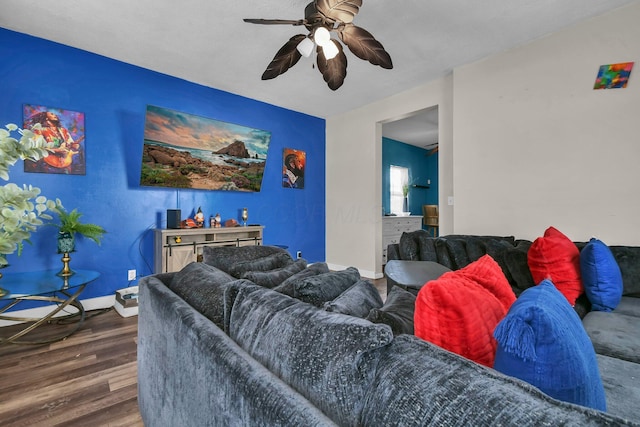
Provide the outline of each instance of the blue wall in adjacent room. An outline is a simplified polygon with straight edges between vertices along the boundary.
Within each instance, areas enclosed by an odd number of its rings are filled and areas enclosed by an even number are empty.
[[[291,253],[300,250],[309,262],[325,261],[325,120],[182,80],[73,48],[0,28],[0,127],[10,122],[22,126],[22,104],[35,104],[85,113],[86,175],[24,173],[21,161],[10,169],[10,181],[19,185],[30,184],[42,188],[42,194],[50,198],[59,198],[68,210],[76,208],[84,214],[82,220],[101,224],[108,232],[100,247],[88,240],[79,239],[76,252],[72,254],[71,268],[100,270],[102,276],[84,291],[82,298],[111,295],[117,290],[131,285],[126,279],[127,269],[137,269],[139,276],[150,274],[153,264],[153,228],[166,226],[166,209],[181,209],[183,218],[200,206],[207,217],[219,211],[223,220],[231,218],[238,219],[242,206],[249,209],[249,223],[264,224],[264,244],[287,245]],[[261,191],[257,193],[152,188],[139,186],[146,105],[153,105],[250,127],[271,131],[271,141]],[[22,256],[10,255],[6,273],[61,268],[60,256],[56,252],[55,227],[43,227],[32,235],[32,245],[26,244]],[[282,188],[282,155],[284,147],[306,151],[305,189]]]
[[[414,215],[422,215],[422,205],[429,204],[438,204],[438,154],[429,155],[429,151],[418,147],[388,138],[382,138],[382,197],[384,209],[386,213],[390,212],[389,170],[391,165],[409,168],[409,180],[415,184],[427,186],[427,178],[430,182],[429,189],[411,188],[409,194],[409,210]]]

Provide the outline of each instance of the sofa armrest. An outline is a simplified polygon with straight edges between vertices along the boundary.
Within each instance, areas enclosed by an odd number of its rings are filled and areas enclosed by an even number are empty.
[[[330,419],[301,395],[245,352],[219,328],[172,291],[154,276],[148,276],[140,280],[140,299],[138,325],[138,402],[144,425],[158,427],[182,426],[277,425],[336,426]]]

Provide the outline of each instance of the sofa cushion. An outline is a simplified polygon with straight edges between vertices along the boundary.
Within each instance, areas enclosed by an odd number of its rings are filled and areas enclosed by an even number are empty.
[[[399,250],[400,256],[402,260],[419,260],[419,249],[417,237],[415,232],[403,232],[400,238],[399,245]]]
[[[532,244],[532,241],[522,240],[518,240],[516,245],[508,249],[504,255],[504,261],[512,279],[512,287],[516,295],[520,295],[522,292],[535,284],[528,265],[528,251]]]
[[[462,268],[469,264],[470,260],[467,254],[467,248],[466,241],[462,239],[454,239],[446,238],[441,240],[445,243],[444,244],[447,249],[452,266],[451,268],[454,270]]]
[[[434,244],[437,257],[437,261],[438,263],[447,267],[451,269],[455,269],[454,263],[450,254],[449,253],[449,249],[447,245],[444,237],[439,237],[434,240]]]
[[[493,366],[496,344],[492,334],[494,328],[507,312],[510,306],[515,300],[515,296],[500,267],[488,254],[478,260],[459,270],[443,274],[440,278],[426,283],[419,292],[416,301],[414,321],[415,335],[446,349],[489,367]]]
[[[294,262],[283,267],[265,271],[248,271],[242,274],[241,278],[249,280],[259,285],[270,288],[280,285],[283,281],[306,268],[307,264],[306,260],[302,259],[299,259]]]
[[[544,280],[537,286],[526,289],[511,307],[507,315],[496,327],[494,334],[498,342],[494,368],[499,371],[523,380],[533,385],[554,398],[604,411],[606,411],[605,395],[593,347],[581,323],[580,319],[564,297],[549,280]]]
[[[307,266],[306,268],[286,279],[280,284],[273,289],[279,292],[292,297],[294,296],[294,288],[296,283],[301,280],[305,278],[329,272],[328,265],[324,262],[319,262]]]
[[[640,363],[640,317],[631,316],[614,312],[609,313],[598,311],[592,311],[586,315],[582,321],[583,326],[591,340],[597,353],[629,361],[636,363]]]
[[[437,262],[437,256],[435,246],[435,238],[431,237],[427,231],[423,230],[419,230],[415,232],[416,234],[416,238],[418,243],[419,255],[419,260],[424,261],[430,261]]]
[[[640,297],[640,247],[636,246],[609,246],[620,268],[623,281],[623,295],[635,295],[636,297]]]
[[[626,425],[618,418],[592,409],[554,400],[534,387],[515,378],[506,376],[409,335],[403,335],[395,338],[382,354],[373,383],[367,394],[358,426],[553,426]]]
[[[315,275],[297,281],[294,285],[294,297],[300,300],[320,307],[326,302],[334,299],[360,279],[360,275],[357,269],[352,266],[344,270]]]
[[[412,293],[397,286],[393,286],[391,290],[388,294],[383,306],[379,308],[372,308],[365,319],[375,323],[382,323],[390,326],[394,335],[407,334],[414,334],[414,317],[416,296]]]
[[[269,289],[262,288],[248,294],[241,289],[235,302],[230,323],[230,337],[258,361],[313,403],[339,425],[356,425],[364,396],[370,385],[381,349],[394,338],[388,326],[374,324],[363,319],[325,311]]]
[[[277,252],[266,256],[254,259],[236,262],[229,267],[229,273],[237,278],[241,278],[246,272],[253,271],[267,271],[281,268],[289,265],[294,262],[290,255],[285,252]]]
[[[222,328],[224,332],[228,334],[230,329],[230,324],[231,312],[237,296],[241,289],[246,293],[251,292],[264,288],[246,279],[238,279],[228,283],[224,288],[223,326]]]
[[[507,240],[496,239],[484,241],[487,255],[490,255],[497,263],[501,268],[507,280],[510,284],[514,284],[515,282],[508,267],[506,259],[509,252],[514,249],[514,244]]]
[[[620,302],[614,311],[614,313],[619,314],[623,314],[636,317],[640,317],[640,298],[632,297],[622,297]]]
[[[225,289],[228,284],[236,279],[228,274],[212,266],[202,263],[196,262],[192,262],[173,275],[169,288],[194,308],[212,321],[221,328],[223,328],[224,316],[224,295]]]
[[[567,299],[572,306],[583,291],[580,272],[580,254],[578,248],[569,238],[553,227],[548,227],[543,236],[536,239],[531,246],[528,252],[528,263],[534,282],[538,284],[545,279],[549,279]]]
[[[468,240],[473,240],[480,241],[485,243],[489,241],[493,241],[497,240],[500,241],[504,241],[510,244],[510,245],[514,245],[516,240],[514,236],[509,236],[487,235],[481,235],[459,234],[452,234],[444,237],[448,238],[454,238]]]
[[[373,284],[366,280],[359,280],[353,285],[333,300],[325,303],[323,308],[327,311],[345,314],[357,317],[364,318],[368,315],[371,309],[376,309],[382,307],[383,302],[379,292]]]
[[[580,263],[582,280],[585,292],[592,305],[593,310],[609,312],[614,310],[621,300],[623,288],[622,277],[619,267],[611,251],[605,243],[593,237],[580,253]]]
[[[582,320],[591,310],[591,304],[585,293],[581,294],[576,300],[576,302],[573,307],[577,314]]]
[[[465,240],[467,256],[470,262],[476,261],[487,253],[486,250],[486,245],[481,239],[469,238]]]
[[[278,246],[260,245],[252,245],[239,247],[233,246],[204,246],[202,249],[203,261],[204,263],[215,267],[228,273],[231,266],[239,262],[260,258],[277,253],[283,253],[288,255],[288,251]]]

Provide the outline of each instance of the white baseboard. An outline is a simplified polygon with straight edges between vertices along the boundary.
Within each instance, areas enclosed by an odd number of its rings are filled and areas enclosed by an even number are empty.
[[[108,308],[114,306],[115,300],[115,295],[111,295],[109,296],[105,296],[80,300],[85,310],[88,311]],[[40,318],[45,316],[52,310],[51,305],[29,309],[12,311],[4,314],[12,316],[30,318]],[[18,324],[23,322],[4,320],[0,320],[0,327],[3,327]],[[62,316],[69,313],[63,310],[54,317]],[[76,311],[75,308],[70,308],[70,310]]]

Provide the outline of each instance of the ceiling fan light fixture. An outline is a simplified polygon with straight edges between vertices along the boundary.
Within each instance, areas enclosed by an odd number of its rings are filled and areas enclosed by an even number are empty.
[[[309,57],[312,53],[315,47],[315,43],[309,38],[305,37],[296,47],[298,51],[301,55],[305,57]]]
[[[323,47],[328,44],[330,43],[330,39],[331,39],[329,31],[324,27],[320,26],[321,27],[316,28],[314,32],[314,39],[317,44]]]
[[[323,52],[324,55],[327,60],[330,60],[334,58],[338,55],[339,51],[335,44],[331,39],[329,42],[322,46]]]

